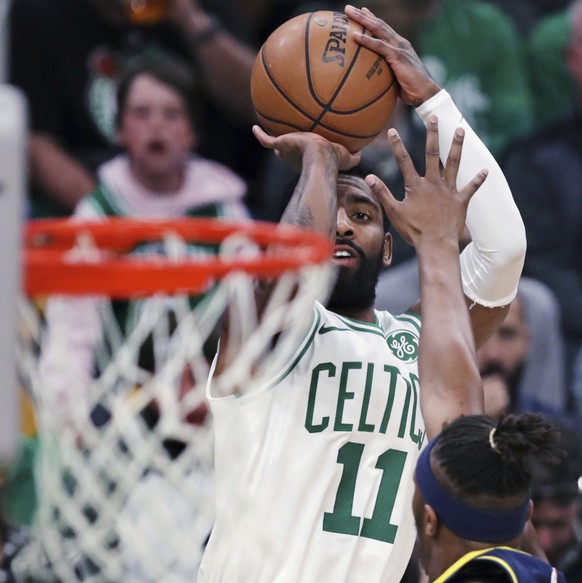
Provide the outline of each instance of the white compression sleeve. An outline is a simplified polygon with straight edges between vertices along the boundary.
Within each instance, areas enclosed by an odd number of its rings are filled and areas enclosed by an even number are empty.
[[[448,155],[455,130],[460,126],[466,131],[457,182],[461,189],[482,169],[488,169],[489,173],[487,179],[470,201],[466,220],[472,241],[461,253],[461,269],[464,292],[471,300],[487,307],[496,307],[507,305],[515,297],[525,258],[526,246],[525,227],[503,172],[490,152],[464,119],[448,93],[444,89],[416,109],[426,126],[429,116],[434,115],[438,116],[440,157],[444,165]]]

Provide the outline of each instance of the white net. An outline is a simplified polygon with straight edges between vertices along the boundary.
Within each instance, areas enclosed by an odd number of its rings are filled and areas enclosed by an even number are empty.
[[[328,261],[317,263],[306,263],[271,280],[272,291],[260,312],[255,307],[255,275],[235,269],[200,296],[158,294],[125,302],[94,295],[78,297],[53,295],[44,300],[20,299],[20,340],[18,362],[22,382],[34,397],[40,441],[37,478],[40,501],[33,543],[19,556],[15,569],[19,580],[78,582],[195,582],[204,546],[213,524],[213,424],[204,395],[221,321],[227,314],[231,344],[220,348],[226,351],[228,365],[216,380],[218,389],[226,394],[257,385],[274,375],[296,347],[311,316],[312,302],[325,296],[331,280]],[[236,258],[255,257],[263,252],[243,232],[229,237],[222,245],[220,253],[236,266]],[[161,252],[174,263],[193,253],[191,245],[173,233],[164,238]],[[85,237],[73,253],[74,261],[100,261]],[[297,253],[297,249],[278,246],[275,254]],[[205,269],[203,256],[195,269]]]

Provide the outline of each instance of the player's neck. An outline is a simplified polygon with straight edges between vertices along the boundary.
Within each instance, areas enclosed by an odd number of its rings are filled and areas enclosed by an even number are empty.
[[[330,308],[330,310],[339,315],[349,318],[353,320],[357,320],[362,322],[373,323],[376,321],[375,314],[373,306],[363,309],[351,309],[339,308],[335,306]]]
[[[429,583],[433,582],[451,566],[468,553],[476,551],[484,550],[496,545],[489,543],[479,543],[462,539],[441,525],[441,530],[439,538],[439,544],[435,543],[430,556],[430,563],[428,567],[428,579]]]

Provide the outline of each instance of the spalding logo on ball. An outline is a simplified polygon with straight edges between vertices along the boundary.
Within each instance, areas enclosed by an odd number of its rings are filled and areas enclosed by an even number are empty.
[[[397,83],[386,60],[358,43],[352,38],[351,31],[368,32],[341,12],[318,11],[299,15],[284,23],[269,36],[259,52],[252,71],[251,94],[257,117],[262,127],[272,135],[280,135],[295,131],[311,131],[344,145],[352,152],[356,152],[372,141],[386,126],[391,115],[397,98]]]

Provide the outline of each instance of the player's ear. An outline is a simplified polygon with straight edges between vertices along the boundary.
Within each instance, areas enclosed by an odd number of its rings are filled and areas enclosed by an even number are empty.
[[[439,521],[437,516],[435,512],[431,506],[425,503],[423,510],[424,518],[423,522],[425,534],[429,537],[434,538],[438,532],[439,526]]]
[[[392,257],[393,241],[392,235],[390,233],[386,233],[384,238],[383,247],[383,253],[382,258],[383,266],[386,267],[390,265],[392,261]]]
[[[534,505],[533,500],[530,499],[529,501],[528,512],[526,522],[530,521],[532,518],[534,509]]]

